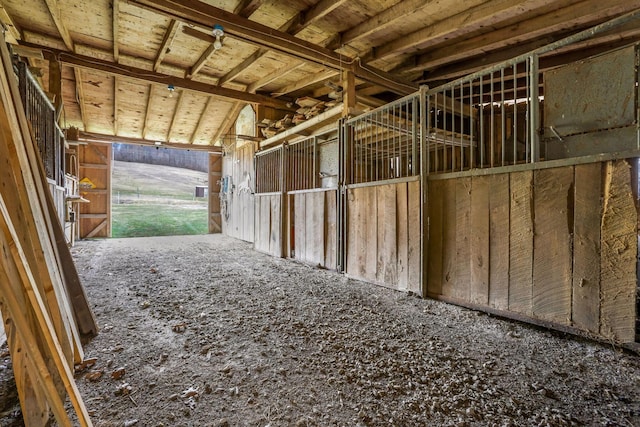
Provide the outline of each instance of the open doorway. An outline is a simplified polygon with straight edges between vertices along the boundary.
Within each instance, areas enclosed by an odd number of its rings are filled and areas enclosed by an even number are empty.
[[[208,153],[167,148],[161,146],[153,147],[114,143],[113,148],[111,226],[111,237],[137,237],[204,234],[208,233]]]

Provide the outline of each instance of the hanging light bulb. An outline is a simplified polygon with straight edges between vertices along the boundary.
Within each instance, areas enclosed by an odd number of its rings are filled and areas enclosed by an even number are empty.
[[[213,36],[215,36],[216,39],[213,44],[215,50],[219,50],[222,46],[222,44],[221,37],[224,36],[224,30],[222,26],[218,24],[215,24],[212,32]]]
[[[175,88],[173,84],[169,84],[167,88],[168,88],[169,93],[169,97],[172,98],[175,90]]]

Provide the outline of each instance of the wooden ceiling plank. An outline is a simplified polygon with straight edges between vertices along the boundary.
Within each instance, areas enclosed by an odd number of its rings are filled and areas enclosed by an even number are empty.
[[[296,34],[298,33],[308,26],[321,19],[336,9],[344,4],[348,0],[321,0],[308,10],[302,14],[302,18],[299,23],[288,32],[291,34]]]
[[[171,142],[171,138],[178,115],[181,111],[185,96],[184,95],[184,91],[176,91],[177,97],[177,101],[169,128],[166,140],[167,142]]]
[[[213,97],[208,97],[205,106],[202,111],[199,118],[194,131],[192,134],[190,141],[190,144],[193,144],[197,138],[197,135],[201,132],[201,128],[205,121],[204,118],[206,115],[214,99]]]
[[[359,77],[381,85],[399,94],[405,95],[417,91],[417,85],[372,67],[361,66],[358,60],[335,52],[331,50],[306,41],[289,34],[236,15],[203,2],[190,2],[186,4],[177,0],[129,0],[129,3],[157,12],[196,26],[207,29],[211,27],[211,23],[218,23],[224,27],[225,33],[242,41],[283,53],[287,55],[323,66],[339,70],[351,70]]]
[[[263,4],[264,0],[242,0],[236,7],[233,13],[237,15],[241,16],[245,18],[248,18]]]
[[[467,39],[455,44],[441,47],[416,56],[413,65],[395,70],[401,72],[406,72],[436,67],[459,60],[482,54],[488,51],[497,50],[502,48],[560,32],[569,28],[577,29],[593,25],[609,16],[620,14],[635,9],[635,5],[625,0],[609,0],[605,2],[601,0],[587,0],[537,17],[529,20],[508,26],[492,32]],[[575,13],[578,11],[582,12],[582,14]]]
[[[68,50],[74,51],[74,44],[72,39],[67,29],[62,20],[62,17],[59,5],[57,0],[45,0],[46,5],[49,11],[51,17],[64,43]]]
[[[154,141],[143,139],[127,137],[102,134],[90,132],[79,132],[79,141],[88,142],[124,143],[129,144],[151,146],[156,146],[197,151],[217,152],[218,153],[222,152],[221,148],[208,145],[204,145],[180,143],[176,143],[164,142],[159,145]]]
[[[149,93],[146,105],[145,114],[142,132],[142,140],[146,139],[148,131],[148,127],[150,118],[150,114],[152,101],[153,89],[153,84],[149,84]]]
[[[79,106],[82,124],[83,124],[83,130],[87,131],[87,119],[85,109],[85,100],[84,93],[82,85],[82,73],[81,69],[77,68],[73,68],[74,72],[75,79],[76,99]]]
[[[198,73],[204,66],[209,59],[216,51],[215,45],[212,42],[205,50],[201,55],[194,65],[190,68],[186,75],[186,79],[192,79],[194,75]]]
[[[329,46],[337,49],[340,45],[349,43],[364,38],[389,26],[397,23],[397,21],[423,7],[427,6],[431,2],[425,2],[425,0],[406,0],[400,2],[363,22],[341,33],[339,37]]]
[[[241,102],[236,102],[230,110],[229,114],[226,115],[221,125],[216,133],[210,141],[210,145],[214,145],[224,134],[228,132],[231,126],[236,120],[240,112],[245,105]]]
[[[303,62],[299,62],[297,63],[291,63],[281,68],[277,69],[271,73],[265,76],[259,80],[249,85],[246,91],[250,93],[255,93],[258,89],[267,85],[278,79],[283,77],[301,67],[306,64]]]
[[[178,77],[163,74],[122,64],[118,64],[108,61],[51,48],[23,42],[25,46],[40,48],[48,55],[58,56],[60,62],[77,67],[100,71],[113,75],[118,75],[141,81],[152,82],[164,85],[172,84],[177,88],[198,92],[248,103],[255,103],[281,109],[288,109],[287,102],[262,95],[245,92]]]
[[[153,70],[157,71],[166,54],[170,51],[171,46],[174,40],[177,33],[177,29],[180,27],[180,22],[174,19],[172,19],[169,24],[163,38],[160,48],[157,53],[154,63]]]
[[[281,88],[272,94],[272,96],[278,97],[295,91],[330,78],[332,78],[339,74],[339,72],[332,70],[323,70],[323,71],[316,73],[305,78],[301,79],[296,82]]]
[[[399,55],[418,47],[424,49],[450,39],[464,35],[497,22],[503,21],[523,14],[549,4],[547,0],[500,0],[489,2],[485,2],[470,8],[449,18],[440,21],[412,33],[405,35],[375,48],[373,53],[365,56],[370,59],[381,59]],[[571,0],[558,0],[557,7],[563,6]]]
[[[5,7],[0,2],[0,21],[6,30],[5,38],[7,42],[13,44],[17,44],[18,40],[22,39],[20,28],[17,26],[12,18],[8,13]]]
[[[119,11],[120,5],[119,7],[120,0],[113,0],[112,11],[113,44],[113,50],[114,60],[116,63],[119,62],[119,46],[118,42],[119,24]]]

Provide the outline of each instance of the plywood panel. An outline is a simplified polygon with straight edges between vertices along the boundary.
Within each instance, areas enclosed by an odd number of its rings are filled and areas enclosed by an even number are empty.
[[[534,174],[534,248],[533,281],[533,313],[535,317],[563,324],[569,324],[571,316],[572,258],[571,243],[571,233],[573,229],[573,167],[537,170]]]
[[[489,227],[489,305],[495,309],[507,310],[509,306],[509,255],[510,207],[509,174],[501,174],[488,177],[490,181],[489,206],[490,210]]]
[[[304,260],[307,258],[306,251],[306,240],[305,219],[306,209],[305,205],[306,199],[306,194],[297,194],[293,196],[294,204],[294,237],[295,259]]]
[[[270,208],[270,235],[269,252],[271,255],[281,257],[282,255],[282,198],[283,196],[278,194],[269,196]]]
[[[377,258],[376,281],[391,287],[397,287],[397,245],[398,245],[396,233],[397,214],[396,197],[396,185],[380,185],[372,188],[376,193],[378,215],[377,240]]]
[[[456,180],[456,214],[456,270],[453,294],[455,297],[465,301],[469,301],[470,289],[470,240],[471,232],[470,223],[471,201],[471,178],[461,178]]]
[[[489,298],[489,218],[490,211],[489,206],[490,177],[485,176],[472,179],[471,198],[470,223],[471,232],[470,235],[471,242],[470,247],[470,267],[471,271],[470,296],[470,302],[477,304],[487,305]]]
[[[404,290],[408,289],[408,257],[408,245],[409,241],[408,230],[408,194],[407,184],[403,183],[397,185],[396,190],[397,238],[398,245],[397,250],[397,289]]]
[[[360,236],[364,250],[359,254],[363,257],[359,261],[364,263],[364,279],[375,282],[377,277],[377,263],[378,217],[376,191],[376,187],[367,187],[360,189],[363,193],[363,209],[364,231],[364,235]]]
[[[456,221],[457,217],[456,202],[456,181],[453,179],[443,181],[443,217],[442,248],[443,259],[442,268],[442,294],[446,296],[455,296],[455,289],[454,291],[457,270],[456,265]]]
[[[602,211],[602,167],[601,163],[575,165],[574,232],[572,319],[574,326],[595,333],[599,333],[600,299],[600,222]]]
[[[510,266],[509,283],[509,310],[520,313],[532,314],[532,277],[533,243],[533,197],[532,193],[533,175],[531,171],[511,173],[510,180],[511,199],[510,204],[510,241],[509,262]]]
[[[360,257],[359,252],[362,248],[362,243],[357,238],[363,234],[361,230],[364,227],[360,218],[362,215],[360,211],[362,203],[359,199],[361,193],[355,189],[349,189],[347,192],[347,230],[346,247],[347,251],[346,258],[346,270],[347,274],[356,277],[361,276],[362,272],[360,269],[362,266],[359,262]]]
[[[420,229],[421,207],[421,191],[420,182],[417,181],[407,182],[408,196],[408,269],[409,290],[419,295],[423,294],[422,286],[421,263],[421,233]]]
[[[601,291],[600,332],[603,336],[623,342],[633,342],[635,338],[635,314],[637,246],[637,214],[631,187],[630,167],[626,161],[616,161],[607,163],[604,181],[604,208],[601,233]]]
[[[337,225],[336,221],[337,215],[337,193],[334,189],[323,193],[325,198],[325,216],[326,220],[325,235],[325,261],[324,266],[329,269],[337,269],[337,245],[336,241],[337,237]]]
[[[437,180],[428,182],[428,253],[426,277],[428,293],[435,295],[442,295],[442,290],[443,276],[442,272],[443,264],[443,232],[444,220],[443,215],[444,193],[444,181]]]
[[[324,261],[324,248],[325,242],[324,237],[325,219],[324,214],[325,210],[324,205],[324,193],[320,192],[311,192],[306,195],[306,237],[307,245],[306,252],[307,256],[306,260],[317,265],[323,265]]]

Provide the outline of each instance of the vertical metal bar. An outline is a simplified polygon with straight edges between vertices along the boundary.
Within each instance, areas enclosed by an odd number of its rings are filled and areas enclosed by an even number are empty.
[[[427,137],[427,132],[430,131],[430,115],[429,98],[427,98],[427,86],[421,86],[419,94],[419,102],[420,108],[418,116],[420,120],[420,134],[415,136],[419,137],[420,151],[420,161],[421,175],[425,176],[430,174],[430,156],[429,143]],[[417,157],[412,157],[412,168],[417,171],[416,165]]]
[[[531,88],[530,75],[531,77],[530,68],[531,62],[527,59],[525,62],[526,75],[525,79],[526,89],[526,116],[525,114],[526,122],[525,151],[525,162],[529,163],[531,158],[530,154],[531,152],[531,140],[530,138],[532,134],[531,127],[532,127],[531,112],[532,97]]]
[[[518,116],[517,112],[518,96],[517,92],[518,88],[517,79],[517,64],[513,64],[513,96],[514,100],[513,109],[513,127],[512,131],[513,135],[513,165],[517,164],[518,158],[517,148],[518,130]]]
[[[474,133],[476,122],[474,119],[473,108],[473,95],[474,91],[473,84],[473,80],[469,80],[469,112],[470,134],[470,169],[475,167],[475,150],[477,145],[474,141]]]
[[[532,163],[539,162],[540,158],[540,136],[538,131],[540,127],[539,91],[539,81],[538,56],[534,54],[530,56],[531,67],[530,65],[530,73],[531,99],[532,103],[531,108],[531,134],[532,154],[531,161]]]
[[[480,98],[479,97],[480,117],[480,157],[480,168],[484,168],[484,136],[485,138],[484,131],[484,104],[483,91],[484,93],[483,86],[483,78],[482,74],[479,78]]]
[[[501,104],[500,102],[501,113],[501,166],[505,166],[505,137],[506,129],[505,122],[506,124],[505,109],[505,92],[504,88],[505,84],[504,78],[505,74],[504,72],[504,68],[501,68],[501,77],[500,81],[501,91]]]
[[[495,155],[495,122],[494,99],[495,92],[494,83],[494,73],[492,72],[490,76],[490,139],[490,156],[489,163],[490,167],[494,167]]]
[[[446,173],[448,167],[447,154],[448,149],[447,148],[447,123],[446,100],[446,91],[442,92],[443,124],[443,140],[444,152],[443,169]]]
[[[464,156],[465,148],[464,140],[465,130],[464,103],[464,91],[463,84],[461,81],[459,90],[460,90],[459,100],[460,110],[459,118],[460,122],[460,128],[459,130],[460,134],[459,138],[460,140],[461,162],[461,171],[465,169],[465,154]]]

